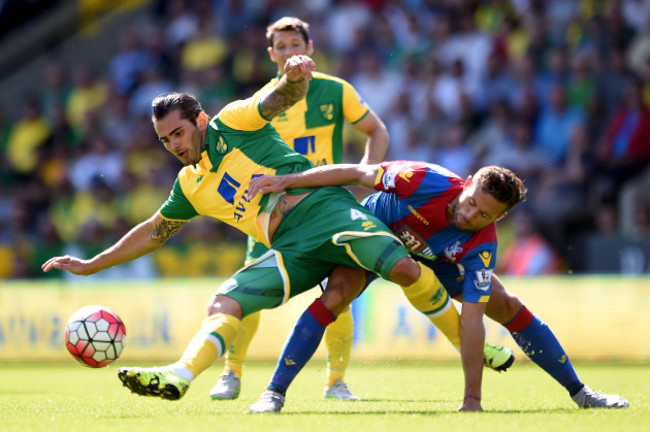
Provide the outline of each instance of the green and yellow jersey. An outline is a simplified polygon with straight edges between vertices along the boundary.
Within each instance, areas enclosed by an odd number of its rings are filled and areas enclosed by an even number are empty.
[[[363,119],[369,111],[368,105],[356,92],[352,85],[342,79],[318,72],[313,72],[307,96],[283,113],[275,117],[271,122],[286,144],[297,152],[305,156],[316,166],[341,163],[343,147],[342,138],[344,120],[354,124]],[[259,90],[257,94],[263,94],[269,91],[277,85],[280,77],[276,77]]]
[[[211,216],[239,229],[259,242],[269,246],[268,221],[277,196],[268,194],[248,199],[247,194],[250,182],[256,176],[291,173],[309,169],[312,165],[308,160],[288,147],[267,119],[259,112],[259,104],[262,93],[257,92],[252,98],[231,103],[225,107],[210,122],[199,163],[181,169],[168,199],[159,210],[160,215],[166,220],[186,221],[198,215]]]

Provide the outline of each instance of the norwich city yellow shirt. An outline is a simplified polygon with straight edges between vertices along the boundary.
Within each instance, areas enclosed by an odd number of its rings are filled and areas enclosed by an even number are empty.
[[[342,136],[344,120],[354,124],[358,122],[366,116],[369,111],[369,107],[350,84],[344,80],[323,73],[313,72],[306,97],[283,113],[275,117],[271,122],[282,138],[292,149],[306,157],[316,166],[341,163],[343,149]],[[277,85],[280,77],[276,77],[264,86],[257,94],[264,94]]]
[[[200,161],[195,165],[187,166],[181,169],[168,199],[159,210],[163,219],[185,221],[197,215],[211,216],[239,229],[265,245],[270,246],[268,235],[268,222],[272,208],[275,203],[273,194],[259,195],[249,200],[247,194],[251,178],[263,175],[284,174],[309,169],[312,165],[306,158],[290,149],[259,110],[259,104],[262,93],[258,92],[251,98],[231,103],[210,121]]]

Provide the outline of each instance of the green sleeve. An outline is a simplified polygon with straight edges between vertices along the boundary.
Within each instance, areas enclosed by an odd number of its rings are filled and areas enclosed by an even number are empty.
[[[160,209],[160,213],[164,218],[174,220],[188,220],[198,215],[197,211],[195,209],[185,195],[182,190],[179,179],[177,178],[171,191],[169,197]]]

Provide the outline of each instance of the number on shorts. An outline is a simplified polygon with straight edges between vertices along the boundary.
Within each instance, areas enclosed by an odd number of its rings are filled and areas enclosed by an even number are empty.
[[[351,218],[353,221],[359,219],[366,220],[368,219],[366,215],[358,210],[354,209],[351,209]]]

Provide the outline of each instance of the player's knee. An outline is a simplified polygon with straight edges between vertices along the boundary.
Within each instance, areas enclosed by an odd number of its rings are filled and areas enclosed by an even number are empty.
[[[215,295],[209,300],[207,308],[207,315],[210,316],[216,314],[226,314],[234,316],[237,318],[242,318],[242,308],[238,301],[230,297],[222,295]]]
[[[419,279],[421,270],[416,261],[408,257],[406,257],[399,260],[390,271],[388,276],[390,280],[402,286],[408,286],[413,284]]]
[[[492,319],[502,324],[505,324],[513,319],[522,307],[521,301],[514,295],[504,290],[499,290],[493,292],[487,305],[486,306],[486,315]]]
[[[506,315],[506,322],[512,320],[521,309],[523,305],[519,298],[512,294],[506,291],[506,295],[505,302],[504,311]]]
[[[343,266],[339,266],[332,271],[328,279],[327,286],[320,299],[327,308],[336,316],[337,316],[347,308],[351,302],[355,298],[362,292],[367,280],[367,275],[365,270]]]

